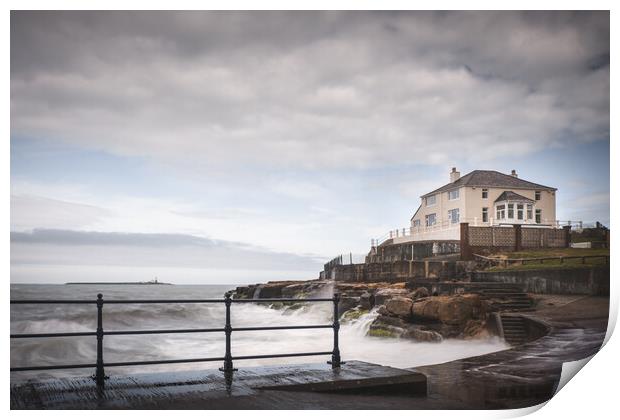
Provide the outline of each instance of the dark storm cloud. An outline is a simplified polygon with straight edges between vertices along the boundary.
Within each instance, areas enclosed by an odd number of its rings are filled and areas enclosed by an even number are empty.
[[[158,234],[107,232],[90,232],[52,229],[36,229],[31,232],[11,232],[11,264],[63,264],[74,265],[97,264],[124,265],[136,266],[147,265],[178,266],[233,269],[238,268],[306,270],[314,270],[319,267],[321,258],[272,251],[243,243],[210,239],[190,235],[176,234]]]
[[[446,163],[457,147],[466,160],[487,159],[511,153],[525,154],[566,143],[607,139],[609,135],[609,13],[603,12],[90,12],[13,12],[11,16],[11,44],[12,134],[53,139],[124,155],[139,156],[185,165],[287,165],[311,167],[364,167],[402,160],[405,151],[410,162]]]

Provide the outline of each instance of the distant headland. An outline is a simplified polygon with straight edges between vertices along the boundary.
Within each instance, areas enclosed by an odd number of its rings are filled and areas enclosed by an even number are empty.
[[[70,282],[64,284],[66,285],[173,285],[172,283],[168,283],[157,281],[159,279],[155,278],[149,281],[143,282]]]

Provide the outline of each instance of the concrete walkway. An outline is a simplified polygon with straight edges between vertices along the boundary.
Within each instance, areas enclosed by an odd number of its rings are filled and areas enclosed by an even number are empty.
[[[351,360],[339,369],[333,369],[325,363],[239,369],[231,375],[226,375],[217,370],[211,370],[118,376],[111,376],[103,390],[99,390],[92,379],[87,377],[54,379],[39,381],[28,381],[11,386],[11,409],[85,409],[204,408],[246,408],[264,405],[264,394],[309,393],[392,395],[409,397],[416,396],[426,397],[427,385],[425,376],[415,372]],[[274,398],[269,398],[269,408],[276,408],[281,405],[272,406]]]
[[[593,355],[600,349],[606,333],[609,309],[609,298],[584,296],[536,296],[540,299],[536,311],[522,314],[545,322],[550,328],[550,332],[538,340],[499,352],[441,364],[415,368],[427,376],[429,384],[429,395],[446,400],[457,400],[472,409],[522,408],[548,401],[554,395],[561,375],[562,363],[582,359]]]

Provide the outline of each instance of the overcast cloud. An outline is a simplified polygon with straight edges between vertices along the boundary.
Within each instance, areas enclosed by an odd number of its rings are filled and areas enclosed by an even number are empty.
[[[56,139],[125,154],[199,165],[241,163],[318,167],[367,166],[399,161],[406,150],[411,161],[448,163],[454,146],[479,161],[507,153],[526,154],[560,142],[598,140],[609,136],[609,30],[607,13],[558,13],[306,12],[300,13],[244,12],[13,12],[11,47],[12,127],[14,135]]]
[[[381,236],[388,229],[406,225],[422,194],[447,182],[448,168],[457,165],[463,174],[474,169],[516,170],[526,179],[558,188],[558,216],[565,219],[609,222],[609,12],[37,12],[11,12],[11,65],[12,231],[27,232],[37,228],[82,231],[180,234],[244,244],[281,254],[330,255],[344,251],[365,252],[371,237]],[[577,199],[586,195],[597,198],[586,205]]]

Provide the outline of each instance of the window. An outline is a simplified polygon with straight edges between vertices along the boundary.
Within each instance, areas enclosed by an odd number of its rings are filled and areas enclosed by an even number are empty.
[[[426,206],[431,206],[436,204],[436,197],[435,195],[431,195],[431,196],[426,197]]]
[[[418,219],[414,220],[413,219],[412,227],[419,227],[420,225],[420,220]]]
[[[454,209],[448,210],[448,219],[449,219],[451,223],[458,223],[459,221],[459,209],[458,208]]]
[[[488,197],[488,189],[482,189],[482,197],[483,199],[487,199]]]
[[[541,209],[536,209],[535,212],[535,218],[536,216],[535,222],[538,224],[540,224],[542,219],[541,220],[542,214]]]
[[[532,208],[533,208],[532,204],[527,204],[527,220],[529,220],[533,219],[532,212]]]
[[[486,207],[482,208],[482,221],[483,223],[487,223],[488,221],[488,209],[489,208]]]
[[[500,220],[505,219],[505,205],[498,205],[496,208],[496,218]]]
[[[537,201],[541,200],[541,191],[535,191],[535,200]]]
[[[449,200],[454,200],[459,198],[459,190],[457,189],[448,192],[448,196]]]
[[[436,221],[436,214],[434,213],[425,216],[425,222],[427,227],[435,225]]]
[[[508,203],[508,219],[514,219],[514,204],[510,203],[509,205]]]
[[[517,219],[519,220],[523,220],[524,212],[524,205],[522,204],[517,204]]]

